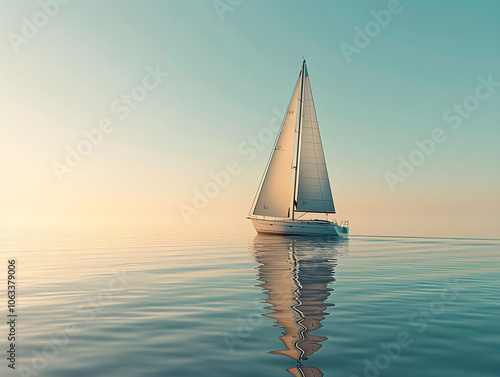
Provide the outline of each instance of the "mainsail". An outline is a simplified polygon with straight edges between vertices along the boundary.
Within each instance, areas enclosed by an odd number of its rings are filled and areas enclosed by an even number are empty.
[[[297,82],[274,150],[268,166],[254,206],[253,215],[289,218],[295,211],[308,212],[335,213],[334,205],[314,105],[305,60]],[[295,160],[297,168],[293,168]]]
[[[298,170],[298,179],[296,211],[305,212],[314,212],[335,213],[335,211],[325,159],[322,146],[310,84],[307,69],[304,64],[303,104],[301,116],[300,143]]]
[[[253,214],[258,215],[278,217],[290,217],[292,169],[294,153],[295,133],[297,120],[298,102],[301,80],[301,75],[299,75],[281,130],[279,137],[274,150],[258,197],[255,205]]]

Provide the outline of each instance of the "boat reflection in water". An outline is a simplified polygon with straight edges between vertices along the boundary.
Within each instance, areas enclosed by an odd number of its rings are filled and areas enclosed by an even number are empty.
[[[298,362],[296,367],[287,369],[294,376],[320,377],[324,375],[318,368],[302,365],[301,361],[306,359],[321,348],[321,343],[327,339],[323,336],[309,333],[322,327],[321,321],[328,315],[327,308],[335,305],[326,302],[332,289],[327,286],[334,281],[334,269],[337,264],[336,256],[348,254],[348,239],[319,238],[315,237],[299,237],[258,234],[255,238],[253,250],[256,261],[261,264],[258,268],[260,284],[267,296],[265,302],[271,305],[264,308],[272,311],[263,315],[275,319],[277,324],[284,329],[283,334],[279,337],[287,349],[271,351],[272,354],[288,356]]]

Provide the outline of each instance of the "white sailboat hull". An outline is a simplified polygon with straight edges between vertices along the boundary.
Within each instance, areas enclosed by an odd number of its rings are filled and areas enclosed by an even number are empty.
[[[310,216],[322,214],[326,215],[336,213],[322,144],[319,129],[305,58],[277,139],[249,215],[257,232],[290,235],[321,235],[337,237],[347,237],[349,233],[348,221],[343,221],[339,226],[335,220],[331,221],[315,219],[309,220],[304,219],[304,215]],[[297,218],[296,213],[304,213]]]
[[[255,230],[259,233],[283,234],[294,235],[325,235],[337,237],[347,237],[349,233],[349,228],[344,226],[339,226],[335,223],[326,221],[316,220],[268,220],[251,218]]]

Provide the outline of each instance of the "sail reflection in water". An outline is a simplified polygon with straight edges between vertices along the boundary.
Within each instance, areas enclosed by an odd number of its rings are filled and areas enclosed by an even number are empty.
[[[326,302],[332,289],[327,286],[334,281],[334,269],[336,265],[338,255],[348,253],[348,239],[336,239],[305,237],[298,237],[258,234],[254,240],[254,254],[256,261],[261,264],[258,268],[260,284],[268,297],[265,302],[271,305],[265,308],[272,311],[263,315],[275,319],[279,326],[283,327],[284,331],[280,339],[287,349],[271,351],[272,354],[285,355],[299,362],[297,367],[286,370],[296,376],[324,376],[318,368],[302,366],[301,361],[306,359],[321,348],[321,342],[325,341],[327,337],[309,333],[322,327],[321,321],[329,314],[325,310],[334,304]]]

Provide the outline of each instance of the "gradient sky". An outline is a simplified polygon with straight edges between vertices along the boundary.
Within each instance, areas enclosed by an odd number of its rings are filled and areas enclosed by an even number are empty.
[[[40,4],[34,1],[0,1],[1,129],[1,219],[5,223],[54,218],[70,218],[152,220],[184,224],[178,204],[191,205],[194,189],[203,189],[212,179],[208,173],[224,170],[228,161],[236,160],[242,169],[198,215],[191,217],[191,224],[244,221],[274,142],[265,143],[253,158],[238,151],[240,146],[272,122],[282,122],[276,117],[287,105],[305,54],[339,220],[350,219],[352,234],[484,237],[500,238],[500,87],[496,88],[455,131],[443,118],[443,113],[475,93],[479,76],[500,82],[500,3],[495,0],[463,1],[401,0],[398,13],[348,63],[340,47],[342,42],[354,45],[355,28],[364,29],[391,1],[270,1],[244,0],[218,12],[214,4],[230,4],[226,1],[72,1],[54,10],[53,0],[42,0],[55,13],[14,51],[11,34],[23,35],[25,20],[44,23]],[[60,183],[52,167],[54,161],[64,163],[67,146],[75,147],[84,137],[82,131],[96,128],[103,117],[111,119],[116,128]],[[416,147],[413,140],[429,138],[436,127],[444,129],[448,138],[392,192],[383,174],[398,171],[399,155],[407,158]],[[124,120],[111,109],[112,103],[141,83],[149,66],[169,73]]]

